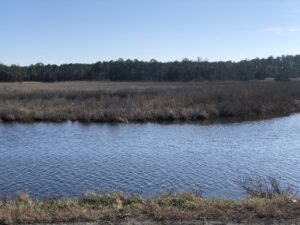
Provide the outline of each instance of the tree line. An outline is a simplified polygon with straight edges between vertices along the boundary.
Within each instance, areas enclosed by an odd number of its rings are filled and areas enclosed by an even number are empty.
[[[238,62],[226,61],[210,62],[201,60],[193,61],[185,58],[181,61],[165,62],[160,62],[153,59],[149,61],[131,60],[122,60],[97,62],[92,64],[79,64],[45,65],[41,62],[34,65],[26,66],[11,65],[11,66],[0,64],[0,81],[38,81],[51,82],[60,81],[83,80],[97,80],[120,81],[181,81],[224,80],[245,80],[264,79],[270,77],[279,80],[286,80],[296,77],[300,77],[300,55],[293,56],[289,56],[272,57],[261,59],[243,60]]]

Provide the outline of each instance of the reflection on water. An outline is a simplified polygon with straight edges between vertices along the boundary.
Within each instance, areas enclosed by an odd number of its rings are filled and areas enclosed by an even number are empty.
[[[240,178],[247,175],[269,175],[281,178],[285,182],[290,184],[300,192],[300,113],[289,117],[274,119],[265,121],[210,125],[188,124],[120,124],[116,125],[102,124],[94,124],[86,125],[77,123],[49,124],[45,123],[23,124],[0,124],[0,195],[8,194],[13,195],[21,191],[26,191],[35,196],[78,196],[90,190],[100,190],[115,189],[127,192],[139,193],[145,196],[152,196],[162,192],[171,191],[202,191],[206,197],[218,197],[239,198],[244,196],[244,192],[237,183]]]

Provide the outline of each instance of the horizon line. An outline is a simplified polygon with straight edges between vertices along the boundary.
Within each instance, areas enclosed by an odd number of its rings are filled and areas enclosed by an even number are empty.
[[[197,59],[193,59],[185,57],[184,56],[181,60],[175,59],[177,60],[157,60],[153,58],[147,60],[143,59],[131,58],[124,58],[120,57],[116,59],[104,60],[100,60],[92,62],[86,63],[88,62],[77,62],[59,63],[61,64],[55,63],[46,63],[42,62],[42,61],[25,65],[23,65],[16,63],[7,64],[3,63],[0,59],[0,65],[9,67],[13,66],[24,67],[34,66],[38,64],[42,64],[43,66],[52,65],[58,66],[65,65],[79,64],[84,65],[90,65],[95,64],[99,62],[103,63],[106,62],[110,62],[125,61],[123,62],[130,61],[135,61],[149,63],[153,61],[160,63],[171,63],[188,61],[193,62],[199,62],[199,63],[203,62],[214,63],[227,62],[236,63],[240,63],[244,61],[261,60],[265,60],[270,58],[274,58],[274,59],[282,57],[286,57],[290,56],[293,57],[300,56],[300,52],[299,54],[288,54],[276,55],[278,56],[271,55],[267,57],[243,58],[245,59],[237,60],[209,60],[208,58],[204,57],[197,57]]]

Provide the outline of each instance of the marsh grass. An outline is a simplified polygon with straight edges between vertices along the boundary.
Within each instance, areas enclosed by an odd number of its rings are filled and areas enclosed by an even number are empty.
[[[263,118],[289,114],[300,111],[300,82],[253,82],[199,82],[177,83],[151,82],[71,82],[49,83],[26,82],[22,83],[0,83],[0,121],[18,121],[23,122],[46,121],[60,122],[64,121],[99,122],[127,122],[166,121],[206,121],[233,118],[242,119],[253,118]]]
[[[299,201],[292,203],[288,200],[291,198],[297,199],[292,194],[291,189],[285,189],[281,187],[278,180],[273,178],[246,178],[241,185],[250,194],[250,198],[243,200],[215,199],[206,199],[196,193],[169,193],[150,199],[145,199],[138,195],[127,195],[117,192],[105,192],[101,193],[91,192],[77,199],[59,198],[32,199],[27,193],[23,192],[16,198],[3,198],[0,202],[0,221],[5,224],[49,223],[64,222],[101,221],[113,221],[117,224],[125,219],[136,218],[152,221],[220,221],[224,222],[228,221],[233,222],[260,220],[299,220],[300,216],[300,206]]]
[[[231,221],[235,221],[250,220],[254,218],[291,219],[300,218],[300,203],[288,203],[289,196],[285,194],[273,196],[272,198],[252,198],[244,200],[227,200],[223,199],[207,200],[198,195],[190,193],[170,193],[151,199],[144,199],[140,196],[136,195],[126,195],[115,192],[111,193],[89,193],[78,199],[54,198],[50,198],[42,200],[33,199],[25,193],[21,193],[18,198],[9,200],[5,199],[0,201],[0,221],[6,224],[44,223],[86,221],[96,221],[100,220],[105,221],[118,221],[127,218],[140,218],[149,219],[157,221],[172,220],[200,220],[204,218],[208,220]]]

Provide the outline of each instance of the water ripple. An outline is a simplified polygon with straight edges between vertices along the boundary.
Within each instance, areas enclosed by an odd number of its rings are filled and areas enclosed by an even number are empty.
[[[283,182],[291,184],[296,190],[300,191],[300,114],[288,117],[271,120],[220,125],[178,124],[169,125],[151,124],[121,124],[117,125],[99,124],[84,125],[77,123],[51,124],[47,123],[25,124],[0,124],[0,195],[9,194],[13,195],[24,189],[34,196],[78,196],[87,191],[117,189],[122,191],[140,193],[146,196],[153,196],[165,191],[202,191],[206,197],[217,197],[240,198],[245,194],[237,183],[241,176],[252,175],[274,176],[282,178]]]

